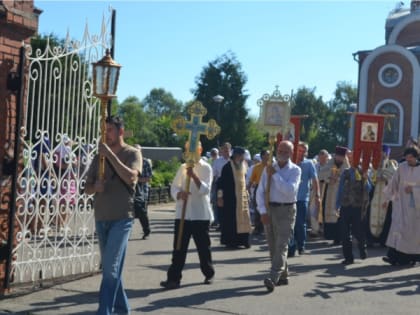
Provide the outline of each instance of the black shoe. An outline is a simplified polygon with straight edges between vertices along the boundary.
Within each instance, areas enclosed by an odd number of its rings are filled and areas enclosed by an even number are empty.
[[[168,281],[162,281],[160,282],[160,286],[167,290],[179,289],[178,288],[180,287],[180,283],[178,282],[172,281],[166,280]]]
[[[299,255],[303,255],[307,253],[305,250],[306,249],[301,249],[299,250],[298,251]]]
[[[150,231],[146,231],[148,232],[144,232],[142,239],[145,240],[147,239],[150,234]]]
[[[365,250],[361,251],[360,252],[360,259],[365,260],[367,257],[367,251]]]
[[[381,258],[383,259],[382,260],[387,263],[393,266],[394,266],[398,263],[395,260],[390,258],[391,257],[386,256]]]
[[[350,259],[346,259],[341,262],[343,265],[349,265],[354,263],[354,260]]]
[[[285,279],[280,278],[276,284],[277,286],[288,285],[289,283],[288,279],[287,278]]]
[[[267,279],[264,279],[264,284],[268,291],[269,292],[273,292],[275,287],[275,285],[273,281],[269,278],[265,278]]]
[[[214,280],[214,276],[210,276],[212,277],[206,277],[203,283],[207,285],[212,284]]]
[[[334,240],[332,244],[331,242],[331,246],[336,246],[340,245],[340,241],[338,240]]]

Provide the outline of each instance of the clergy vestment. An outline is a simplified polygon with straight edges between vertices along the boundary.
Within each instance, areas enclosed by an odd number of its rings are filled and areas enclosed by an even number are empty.
[[[323,203],[324,216],[324,237],[329,240],[333,240],[337,243],[340,239],[340,236],[338,220],[338,216],[336,207],[337,195],[339,184],[339,180],[344,170],[350,167],[347,159],[344,160],[342,165],[338,168],[336,167],[334,159],[330,159],[327,163],[326,169],[329,170],[329,176],[325,179],[326,185]]]
[[[248,248],[250,247],[250,239],[249,234],[251,231],[251,226],[249,208],[249,202],[248,193],[246,189],[246,184],[245,180],[246,168],[243,162],[239,169],[231,159],[230,162],[225,164],[218,182],[218,196],[223,196],[223,207],[219,209],[222,213],[220,225],[221,229],[221,244],[232,247],[244,246]]]
[[[416,166],[409,166],[407,162],[403,162],[399,166],[392,179],[391,183],[387,188],[386,195],[390,197],[393,204],[392,221],[386,245],[391,248],[404,254],[420,254],[420,166],[419,161]],[[405,193],[405,186],[412,186],[412,193]]]

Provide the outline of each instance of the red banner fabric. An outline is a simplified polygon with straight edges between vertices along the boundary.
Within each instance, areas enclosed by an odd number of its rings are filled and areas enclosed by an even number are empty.
[[[294,150],[292,160],[295,163],[299,163],[303,160],[303,155],[301,151],[299,153],[298,147],[300,136],[300,122],[302,117],[300,116],[291,116],[290,123],[290,128],[288,132],[286,134],[284,138],[280,131],[277,135],[277,144],[283,140],[287,140],[291,141],[294,145]]]
[[[353,155],[353,167],[358,167],[361,160],[362,168],[364,172],[368,170],[371,162],[374,169],[378,169],[381,160],[382,148],[382,141],[384,129],[384,115],[366,114],[361,114],[357,113],[355,121],[355,131]]]

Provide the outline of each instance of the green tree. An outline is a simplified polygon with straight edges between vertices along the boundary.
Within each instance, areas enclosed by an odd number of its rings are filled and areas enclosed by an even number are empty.
[[[245,141],[245,145],[244,145],[251,153],[252,154],[259,153],[263,149],[267,149],[269,145],[268,142],[268,135],[266,132],[262,131],[256,118],[250,118],[247,127],[248,129],[246,135]]]
[[[217,145],[217,140],[220,143],[228,141],[235,145],[245,145],[250,121],[248,118],[248,110],[244,107],[248,96],[244,88],[247,81],[247,77],[243,71],[241,65],[237,60],[235,55],[231,52],[228,52],[206,65],[196,80],[197,87],[192,91],[196,99],[201,102],[207,108],[208,113],[205,119],[214,118],[221,128],[221,134],[213,140],[203,139],[203,146],[205,151]],[[217,95],[221,95],[225,98],[221,103],[217,104],[212,98]]]
[[[125,125],[125,129],[132,132],[132,136],[128,137],[125,139],[127,143],[132,144],[138,143],[145,146],[154,145],[158,140],[157,135],[154,133],[152,121],[148,113],[144,112],[142,104],[138,98],[134,96],[130,96],[125,99],[122,103],[117,106],[117,114],[123,118]]]
[[[340,80],[337,84],[334,94],[334,98],[328,104],[330,111],[327,119],[328,123],[328,134],[327,136],[332,142],[329,147],[330,151],[334,149],[336,145],[348,146],[348,134],[350,126],[350,115],[347,113],[352,110],[351,106],[357,102],[357,88],[349,83]]]
[[[322,148],[324,140],[319,141],[322,137],[323,132],[328,129],[328,125],[326,123],[326,118],[329,112],[329,108],[324,102],[322,98],[315,95],[315,88],[311,89],[306,87],[303,87],[298,89],[297,93],[292,96],[292,115],[307,115],[308,117],[301,119],[300,139],[301,139],[309,144],[309,156],[313,156]]]
[[[166,116],[173,117],[181,114],[183,107],[182,102],[177,100],[173,97],[172,93],[166,91],[162,88],[153,88],[150,92],[143,100],[143,104],[146,111],[153,117],[157,117]]]

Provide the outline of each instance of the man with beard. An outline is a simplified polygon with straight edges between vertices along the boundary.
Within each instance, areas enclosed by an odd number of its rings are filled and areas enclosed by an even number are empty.
[[[293,144],[289,141],[282,141],[278,144],[276,153],[277,159],[277,163],[267,166],[263,172],[257,191],[257,205],[261,215],[261,221],[265,225],[267,241],[271,259],[271,267],[269,276],[264,280],[264,284],[268,291],[272,292],[276,285],[288,285],[288,271],[287,260],[288,244],[295,224],[297,195],[301,174],[300,168],[290,160],[293,153]]]
[[[222,214],[220,222],[221,228],[221,244],[231,248],[236,248],[240,246],[250,247],[250,237],[251,227],[248,198],[248,193],[246,187],[245,175],[247,171],[244,160],[245,150],[240,147],[236,147],[233,151],[230,161],[223,167],[221,175],[217,185],[217,200],[219,208]]]
[[[382,158],[380,166],[376,174],[376,180],[373,195],[368,212],[369,217],[368,238],[368,243],[378,242],[384,247],[387,238],[391,222],[392,208],[392,203],[389,202],[387,208],[382,207],[383,202],[389,199],[385,195],[386,188],[391,181],[393,175],[398,167],[397,161],[389,159],[391,148],[387,145],[382,145]]]
[[[100,287],[98,315],[123,314],[130,314],[130,309],[127,297],[123,287],[122,278],[122,272],[128,241],[132,226],[134,213],[133,204],[133,198],[135,185],[142,170],[142,157],[140,151],[126,144],[123,139],[124,131],[123,121],[119,117],[111,116],[106,119],[106,143],[100,143],[98,148],[99,155],[96,155],[91,164],[87,174],[85,193],[94,195],[94,210],[97,236],[98,236],[102,267],[102,279]],[[104,180],[100,179],[98,175],[100,156],[106,157]]]
[[[318,161],[315,166],[318,175],[319,185],[319,189],[320,197],[317,196],[317,192],[313,188],[311,192],[310,209],[311,229],[312,227],[311,236],[318,236],[322,229],[322,204],[318,200],[322,201],[325,195],[325,190],[326,180],[329,176],[330,172],[328,168],[327,169],[327,164],[330,158],[328,151],[322,148],[318,154]]]
[[[327,163],[327,168],[329,171],[329,175],[325,182],[326,182],[324,205],[323,209],[325,214],[323,215],[324,221],[323,223],[324,227],[324,237],[328,240],[333,240],[333,245],[339,245],[341,237],[340,238],[339,224],[338,222],[339,218],[336,209],[337,192],[338,190],[340,177],[344,170],[350,167],[348,160],[346,157],[347,151],[347,147],[336,146],[334,158]]]
[[[385,195],[389,199],[382,204],[384,208],[388,206],[388,202],[391,200],[393,204],[392,219],[390,230],[386,244],[389,248],[387,256],[382,258],[384,261],[393,265],[405,265],[413,263],[419,259],[420,253],[420,215],[420,170],[419,153],[416,148],[411,147],[406,149],[404,153],[405,162],[401,163],[392,178],[391,182],[388,186]]]

